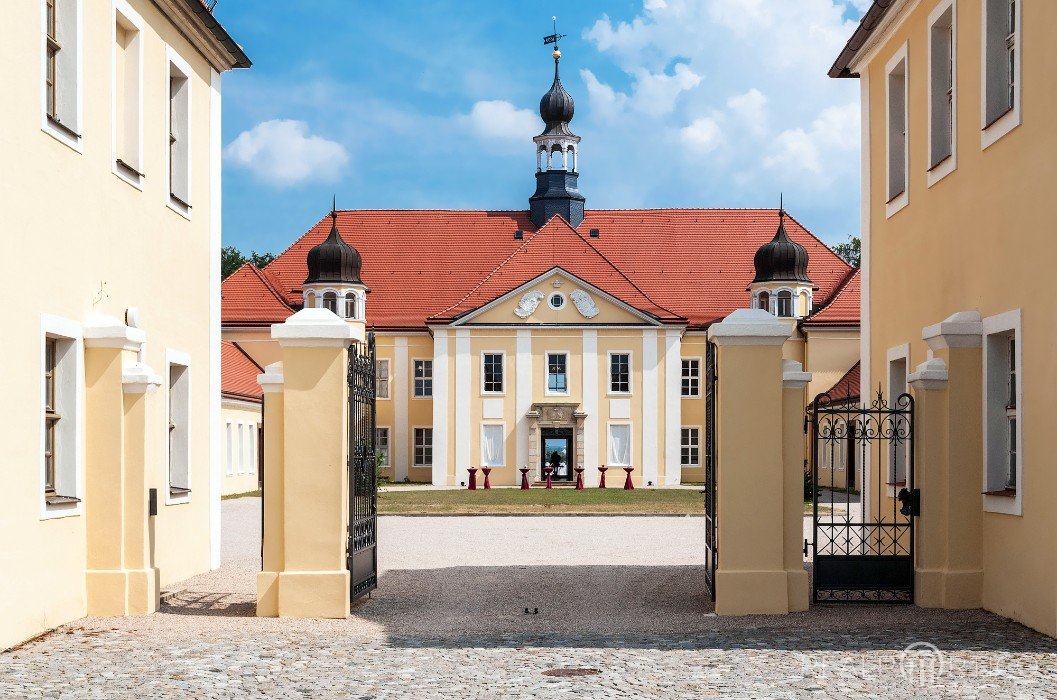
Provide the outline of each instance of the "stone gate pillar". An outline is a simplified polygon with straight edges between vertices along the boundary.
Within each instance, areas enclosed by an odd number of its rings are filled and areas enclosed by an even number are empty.
[[[760,309],[741,309],[709,328],[709,337],[718,347],[716,438],[718,493],[718,564],[716,574],[716,612],[723,615],[778,614],[807,608],[807,580],[802,558],[804,437],[803,432],[804,388],[811,375],[783,364],[782,349],[791,332],[791,325]]]
[[[348,413],[347,348],[355,341],[363,341],[363,322],[349,323],[326,309],[307,308],[272,328],[272,336],[282,346],[281,393],[272,391],[266,397],[265,430],[264,570],[258,580],[258,616],[342,618],[348,615],[350,602],[350,579],[346,561],[348,511],[347,496]],[[279,387],[275,370],[260,377],[263,386]]]

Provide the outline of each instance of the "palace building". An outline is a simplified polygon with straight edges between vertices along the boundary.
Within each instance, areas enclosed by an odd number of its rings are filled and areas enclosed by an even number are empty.
[[[559,79],[560,52],[554,51],[554,82],[539,103],[543,129],[533,140],[536,159],[535,186],[526,211],[334,210],[262,270],[245,264],[223,284],[223,334],[262,367],[282,359],[269,328],[305,307],[323,307],[346,319],[362,321],[375,333],[377,350],[377,444],[390,478],[453,486],[467,481],[469,468],[491,466],[493,484],[516,484],[520,467],[528,467],[530,479],[541,479],[543,466],[554,463],[556,478],[570,479],[581,464],[588,484],[597,483],[600,466],[632,469],[635,486],[664,486],[703,479],[705,329],[740,307],[764,308],[789,322],[785,354],[814,373],[812,391],[832,387],[859,359],[859,274],[782,209],[590,209],[579,187],[581,138],[573,133],[574,101]]]

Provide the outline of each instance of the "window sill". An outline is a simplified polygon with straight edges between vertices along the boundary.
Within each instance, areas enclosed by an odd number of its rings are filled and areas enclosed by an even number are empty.
[[[45,502],[47,506],[60,506],[80,503],[81,499],[72,496],[52,495],[45,495]]]
[[[170,486],[168,493],[169,499],[168,504],[184,503],[189,502],[191,492],[190,488]]]
[[[47,119],[49,126],[64,133],[66,136],[80,141],[83,137],[81,134],[66,126],[56,119],[49,115]]]
[[[999,490],[983,492],[983,495],[991,497],[1006,498],[1015,499],[1017,495],[1017,491],[1014,489],[1002,489]]]

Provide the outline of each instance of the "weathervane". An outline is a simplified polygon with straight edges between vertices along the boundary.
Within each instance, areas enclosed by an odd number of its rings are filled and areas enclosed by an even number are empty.
[[[566,35],[557,33],[556,26],[556,16],[552,16],[553,33],[543,38],[544,45],[553,44],[555,45],[554,54],[555,61],[560,57],[560,52],[558,43],[561,39],[566,37]]]

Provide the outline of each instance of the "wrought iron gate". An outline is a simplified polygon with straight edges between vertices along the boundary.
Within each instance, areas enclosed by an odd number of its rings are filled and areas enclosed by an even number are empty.
[[[717,526],[718,518],[716,442],[716,392],[717,386],[716,347],[710,340],[706,346],[705,369],[704,375],[705,387],[705,428],[704,443],[705,487],[703,492],[705,497],[705,523],[706,527],[705,540],[705,569],[706,583],[712,602],[716,601],[716,589],[715,576],[718,558]]]
[[[913,603],[914,588],[914,521],[919,509],[919,494],[914,481],[914,402],[910,394],[900,394],[890,406],[879,390],[871,405],[860,404],[857,398],[818,395],[808,410],[811,441],[811,476],[813,535],[813,603]]]
[[[377,588],[377,468],[375,448],[375,340],[372,332],[366,345],[354,344],[349,351],[348,373],[349,395],[349,436],[348,481],[349,485],[347,563],[351,578],[351,600],[353,601]]]

